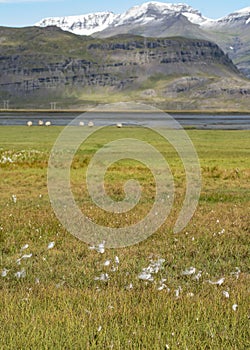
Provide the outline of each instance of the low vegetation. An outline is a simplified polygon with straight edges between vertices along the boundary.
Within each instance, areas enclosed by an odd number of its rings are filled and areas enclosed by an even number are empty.
[[[116,227],[129,225],[145,215],[152,206],[155,188],[151,172],[142,165],[131,160],[114,163],[105,176],[107,191],[113,199],[123,199],[123,182],[131,177],[139,179],[143,190],[142,199],[137,208],[126,215],[109,215],[95,206],[88,195],[84,181],[85,171],[93,154],[107,142],[120,137],[139,137],[157,147],[167,159],[175,178],[175,201],[171,214],[163,226],[153,235],[138,245],[117,249],[108,249],[98,246],[93,249],[66,232],[57,219],[50,204],[47,189],[47,164],[52,146],[62,129],[54,126],[48,127],[0,127],[1,146],[0,151],[0,243],[1,247],[0,264],[0,349],[155,349],[236,349],[249,349],[249,236],[250,218],[249,214],[250,194],[250,131],[213,131],[191,130],[187,131],[197,150],[201,165],[203,185],[198,207],[188,226],[178,234],[173,234],[173,227],[183,200],[185,191],[185,173],[181,162],[172,148],[157,136],[135,128],[118,129],[111,127],[93,135],[81,146],[74,158],[71,174],[72,188],[80,208],[96,222]],[[152,278],[142,278],[150,269]]]

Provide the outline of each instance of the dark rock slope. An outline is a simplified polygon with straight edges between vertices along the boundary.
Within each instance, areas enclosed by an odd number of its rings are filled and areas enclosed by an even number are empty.
[[[61,30],[55,27],[40,28],[32,27],[19,29],[0,28],[0,95],[4,98],[23,96],[29,98],[33,95],[37,98],[45,98],[50,95],[64,96],[65,91],[93,91],[107,88],[120,92],[140,89],[147,80],[152,79],[152,88],[158,77],[162,78],[199,75],[206,77],[215,76],[223,78],[234,76],[239,76],[239,72],[232,62],[217,45],[205,40],[177,38],[145,38],[137,36],[122,36],[106,39],[95,39],[88,37],[81,37]]]

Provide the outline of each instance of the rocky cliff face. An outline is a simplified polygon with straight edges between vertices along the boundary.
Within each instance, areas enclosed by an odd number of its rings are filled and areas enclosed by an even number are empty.
[[[200,87],[200,81],[205,88],[204,77],[214,77],[218,79],[234,77],[241,79],[238,71],[232,62],[217,45],[206,40],[177,38],[152,38],[148,39],[137,36],[123,36],[106,39],[96,39],[77,36],[63,31],[55,27],[44,28],[8,29],[0,28],[1,41],[0,70],[0,95],[4,98],[18,98],[25,101],[35,99],[46,99],[54,97],[61,98],[67,94],[78,95],[82,93],[91,94],[109,90],[114,94],[119,92],[126,94],[132,91],[141,91],[140,96],[152,97],[157,96],[160,92],[154,92],[148,95],[147,91],[155,88],[159,81],[164,81],[164,88],[160,96],[167,96],[171,88],[171,84],[167,87],[171,79],[189,75],[191,80],[187,79],[187,84],[179,83],[177,90],[172,87],[173,93],[187,93],[191,90]],[[234,91],[239,91],[236,86]],[[201,76],[202,78],[191,78]]]
[[[228,72],[237,74],[237,70],[230,60],[217,45],[207,41],[182,39],[183,38],[169,39],[146,39],[138,37],[130,38],[125,37],[101,41],[93,40],[85,41],[82,47],[82,57],[71,57],[70,50],[67,56],[51,56],[38,51],[27,54],[25,47],[17,46],[15,54],[5,54],[0,56],[0,69],[1,73],[0,88],[6,91],[23,95],[39,90],[44,90],[52,88],[62,88],[67,86],[83,88],[88,86],[101,87],[107,86],[119,89],[124,89],[141,82],[153,74],[159,74],[170,75],[183,73],[188,74],[195,70],[203,73],[220,74],[219,65],[223,66]]]

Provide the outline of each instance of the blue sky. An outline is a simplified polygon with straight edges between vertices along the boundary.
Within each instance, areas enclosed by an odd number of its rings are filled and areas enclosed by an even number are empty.
[[[116,0],[93,0],[91,1],[77,0],[0,0],[0,26],[16,26],[18,27],[31,25],[45,17],[60,16],[85,14],[86,13],[101,11],[112,11],[115,13],[121,13],[133,6],[147,2],[140,0],[127,0],[122,2],[122,3]],[[219,18],[241,8],[250,6],[250,0],[207,0],[203,1],[199,0],[194,0],[164,1],[164,0],[160,2],[173,3],[185,3],[201,11],[204,16],[212,18]]]

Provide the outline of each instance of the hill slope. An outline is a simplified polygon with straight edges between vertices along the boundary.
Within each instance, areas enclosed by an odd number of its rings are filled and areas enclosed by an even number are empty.
[[[218,44],[244,74],[250,77],[250,7],[245,8],[237,11],[217,20],[213,20],[206,18],[197,10],[186,4],[175,4],[156,2],[147,2],[141,5],[130,8],[125,13],[116,15],[111,12],[87,14],[89,15],[49,18],[43,19],[36,25],[44,27],[54,25],[66,30],[78,34],[91,35],[104,38],[114,36],[120,34],[126,34],[139,35],[153,37],[163,37],[182,36],[192,38],[209,40]]]
[[[217,108],[220,104],[231,107],[238,103],[240,97],[244,106],[250,94],[250,84],[240,76],[239,72],[232,62],[217,45],[205,40],[181,38],[145,38],[138,36],[125,35],[106,39],[95,39],[90,37],[78,36],[54,27],[40,28],[34,27],[15,29],[1,27],[0,32],[1,41],[0,46],[1,53],[0,62],[0,96],[4,99],[11,99],[11,106],[21,106],[48,107],[48,102],[56,99],[63,106],[75,106],[81,104],[94,104],[100,102],[109,102],[132,99],[157,105],[163,108],[199,108],[213,105]]]

